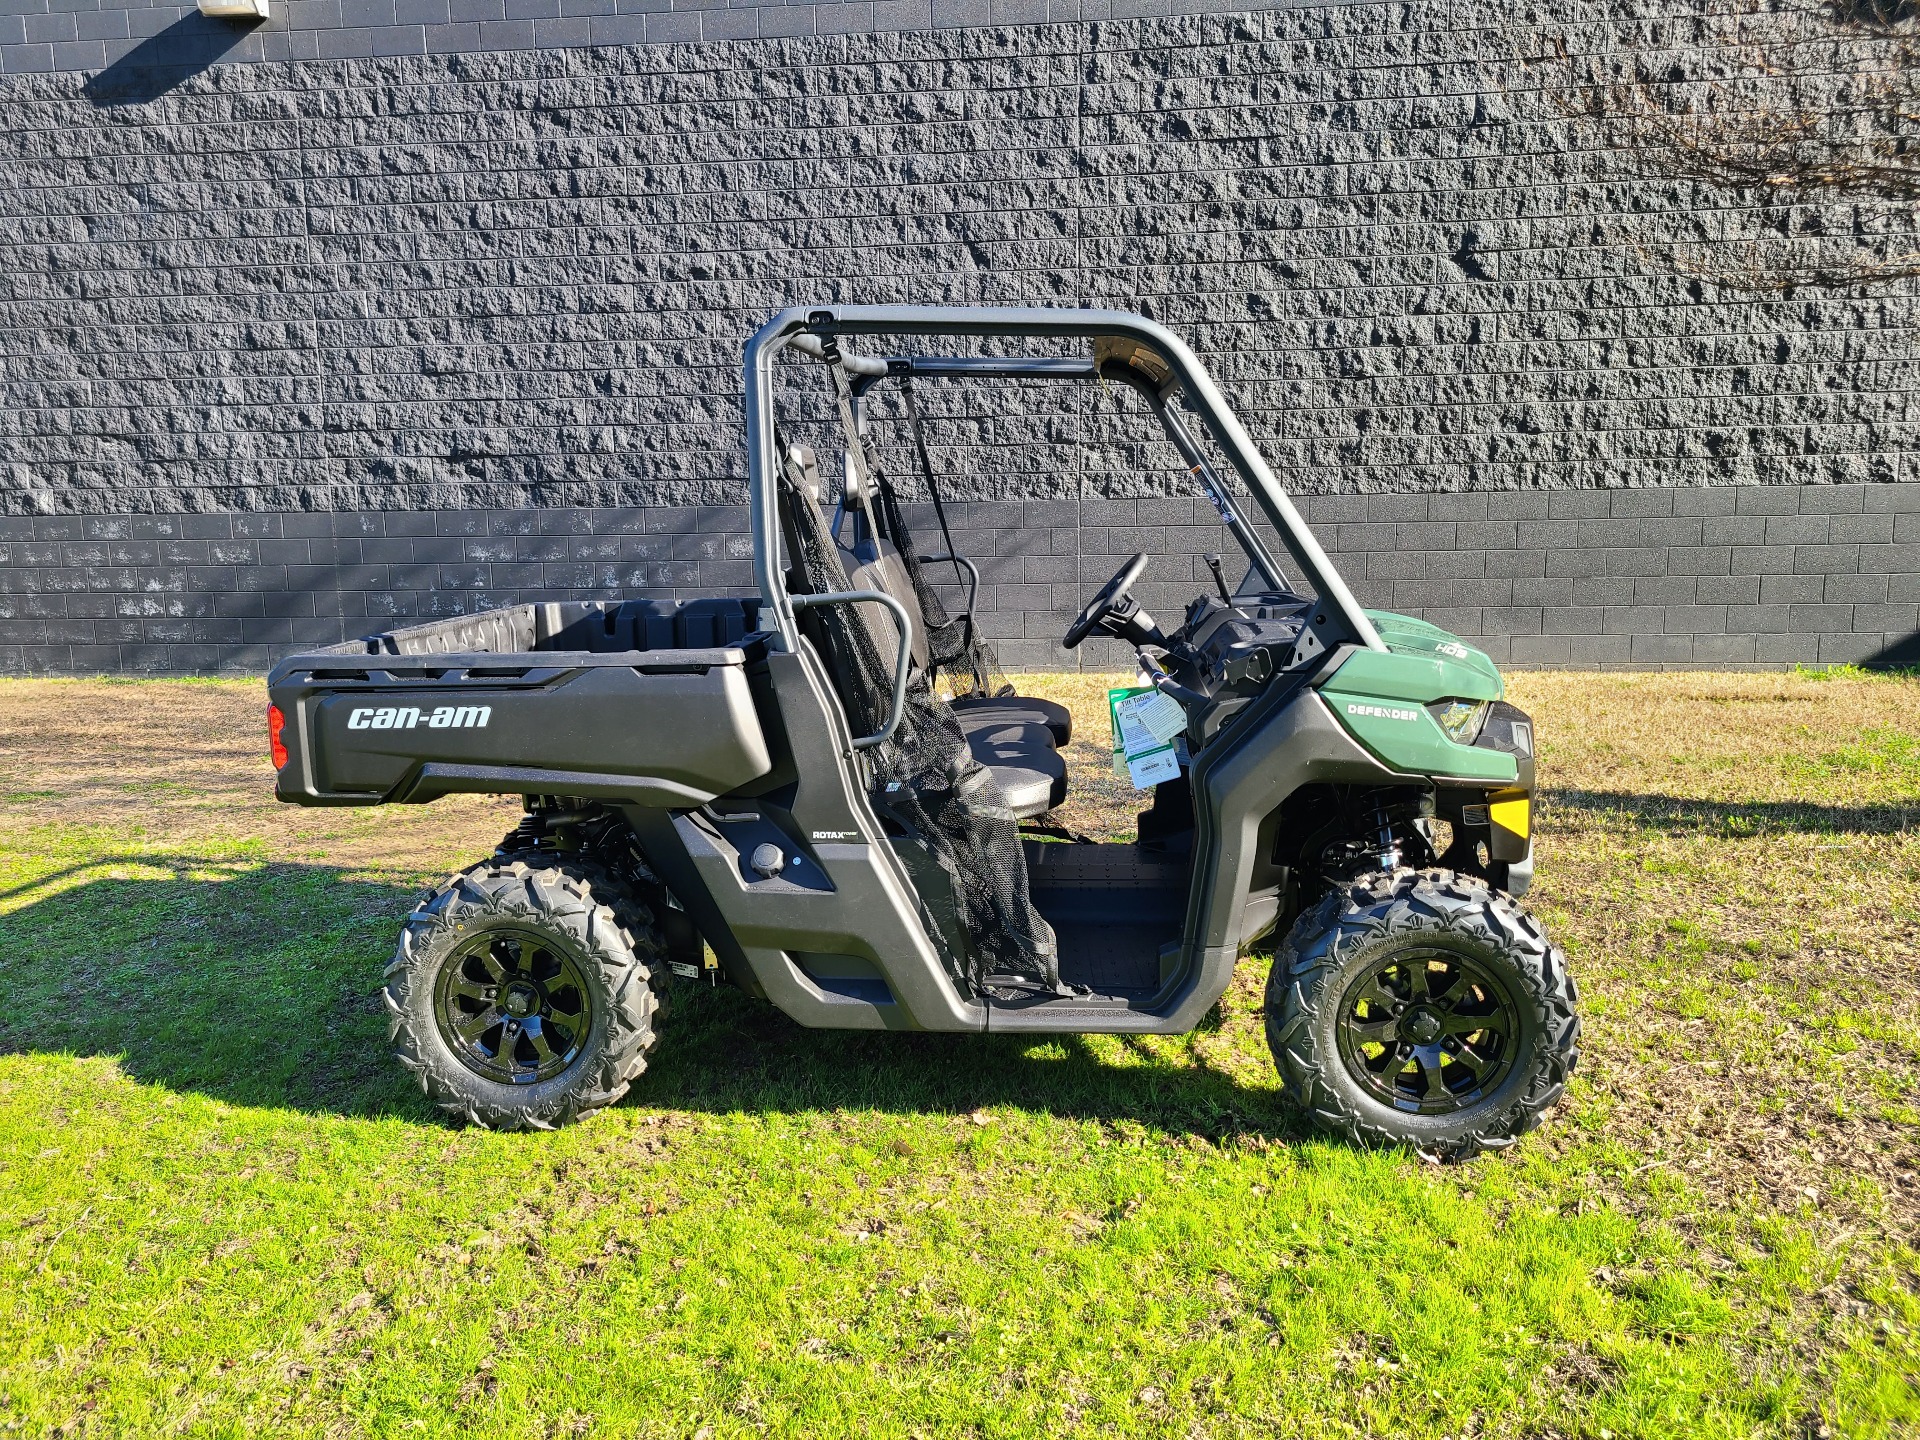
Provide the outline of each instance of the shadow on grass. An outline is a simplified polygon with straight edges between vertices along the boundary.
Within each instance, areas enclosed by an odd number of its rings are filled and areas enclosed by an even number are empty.
[[[419,892],[322,866],[277,864],[248,868],[185,857],[142,857],[84,865],[8,893],[17,907],[0,917],[0,1054],[53,1053],[117,1057],[129,1078],[230,1103],[337,1115],[436,1118],[391,1057],[378,985],[399,926]],[[1006,1105],[1208,1136],[1300,1134],[1270,1090],[1251,1090],[1198,1059],[1164,1060],[1143,1043],[1129,1047],[1127,1064],[1106,1064],[1081,1037],[1004,1037],[812,1031],[733,990],[677,985],[655,1058],[626,1103],[727,1113],[852,1109],[907,1114],[962,1114],[984,1106]],[[118,880],[98,873],[121,865],[167,876]]]
[[[1540,795],[1545,805],[1556,810],[1582,810],[1617,813],[1632,824],[1673,834],[1709,833],[1726,838],[1785,832],[1820,834],[1890,834],[1920,827],[1920,801],[1904,804],[1830,805],[1811,802],[1721,802],[1652,794],[1572,789],[1547,789]]]

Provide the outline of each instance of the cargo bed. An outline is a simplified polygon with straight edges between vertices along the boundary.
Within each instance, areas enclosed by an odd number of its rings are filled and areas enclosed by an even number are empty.
[[[765,656],[756,599],[705,599],[692,601],[544,602],[437,620],[286,658],[269,676],[269,692],[289,759],[279,770],[278,797],[309,806],[425,802],[451,792],[550,794],[680,808],[696,807],[765,775],[772,765],[748,678],[748,669]]]

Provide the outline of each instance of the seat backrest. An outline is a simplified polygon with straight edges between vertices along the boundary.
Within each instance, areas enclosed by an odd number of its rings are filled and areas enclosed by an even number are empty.
[[[896,599],[908,613],[912,628],[910,657],[914,670],[925,672],[931,664],[927,625],[915,586],[895,543],[882,537],[874,515],[874,497],[869,484],[850,468],[844,479],[838,512],[832,520],[835,544],[854,589],[877,589]],[[898,631],[890,612],[876,609],[874,615],[886,639],[889,658],[898,651]],[[841,538],[842,522],[851,518],[852,544]]]
[[[856,734],[876,730],[887,712],[899,635],[889,613],[874,604],[805,609],[796,617],[829,673]],[[811,453],[799,445],[785,449],[778,493],[779,522],[790,565],[785,581],[794,595],[821,594],[865,587],[852,578],[845,551],[836,544],[822,507]]]
[[[856,546],[836,545],[853,588],[880,590],[898,600],[912,622],[911,661],[916,670],[925,671],[930,664],[927,628],[916,592],[896,547],[886,540],[867,540]],[[897,652],[898,631],[891,613],[877,607],[868,607],[887,644],[886,654],[890,657]]]

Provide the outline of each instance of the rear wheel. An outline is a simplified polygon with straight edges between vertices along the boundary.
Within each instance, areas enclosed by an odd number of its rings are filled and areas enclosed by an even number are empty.
[[[502,1130],[554,1128],[616,1102],[642,1070],[655,1038],[656,1003],[648,963],[665,954],[649,918],[639,934],[633,909],[621,917],[588,873],[507,856],[474,867],[452,878],[418,907],[407,920],[384,990],[398,1060],[418,1077],[424,1093],[443,1110],[464,1122]]]
[[[495,864],[520,863],[532,869],[561,870],[588,885],[596,899],[611,908],[637,958],[646,968],[655,999],[655,1022],[670,1015],[672,979],[664,931],[658,920],[657,894],[645,895],[593,851],[503,847],[495,852]]]
[[[1301,916],[1277,954],[1267,988],[1266,1025],[1285,1093],[1319,1125],[1363,1140],[1408,1144],[1434,1159],[1461,1159],[1512,1143],[1558,1101],[1578,1060],[1577,994],[1562,953],[1518,902],[1471,876],[1431,870],[1398,872],[1342,886]]]

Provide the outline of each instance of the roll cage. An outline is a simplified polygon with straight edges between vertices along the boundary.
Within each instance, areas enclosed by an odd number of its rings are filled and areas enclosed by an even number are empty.
[[[775,361],[788,346],[816,358],[837,358],[858,396],[886,377],[1115,381],[1140,391],[1268,589],[1287,589],[1279,565],[1255,530],[1244,522],[1171,401],[1179,399],[1195,414],[1238,474],[1326,613],[1326,642],[1384,651],[1386,645],[1196,356],[1180,338],[1154,321],[1123,311],[997,307],[844,306],[788,308],[771,319],[747,343],[744,366],[750,508],[756,582],[763,602],[762,627],[786,650],[798,647],[796,597],[789,594],[781,568],[773,389]],[[873,335],[1086,340],[1091,352],[1083,357],[867,355],[851,350],[843,340]],[[856,598],[850,595],[805,597],[802,604]]]

